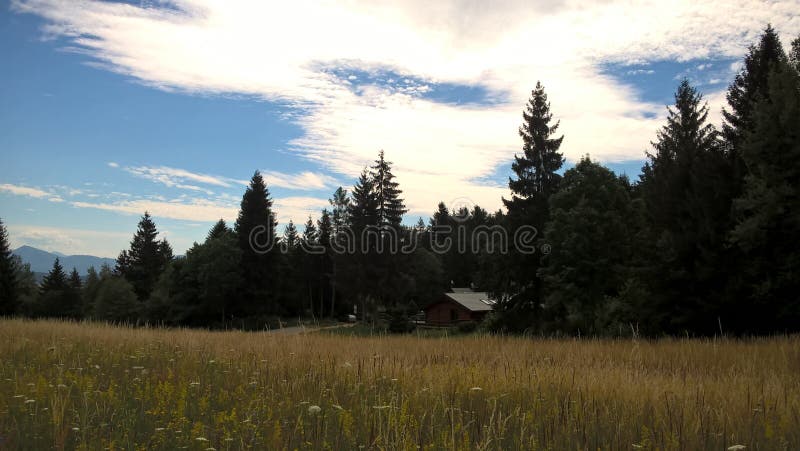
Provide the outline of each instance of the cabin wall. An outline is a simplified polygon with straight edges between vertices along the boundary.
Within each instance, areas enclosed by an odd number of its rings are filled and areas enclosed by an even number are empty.
[[[426,318],[426,323],[432,325],[449,325],[464,321],[469,321],[474,319],[470,312],[459,305],[454,303],[438,303],[425,310]]]

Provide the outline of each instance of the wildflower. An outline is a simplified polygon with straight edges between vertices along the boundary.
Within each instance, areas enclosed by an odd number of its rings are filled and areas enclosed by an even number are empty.
[[[321,412],[322,409],[319,406],[315,405],[311,405],[308,409],[309,416],[310,415],[315,415]]]
[[[211,361],[210,359],[208,363],[210,364],[214,364],[215,362],[216,361],[212,359]]]
[[[482,391],[482,389],[483,388],[475,386],[477,387],[474,387],[470,388],[470,391]]]
[[[81,430],[77,427],[73,427],[72,429],[74,432],[78,432]]]
[[[25,404],[35,403],[35,400],[33,399],[29,399],[25,401]]]
[[[332,407],[338,410],[344,410],[341,405],[334,404]]]
[[[199,442],[208,442],[208,439],[204,437],[198,437],[194,439]]]
[[[728,451],[737,451],[741,450],[746,449],[746,446],[739,444],[735,445],[733,445],[727,448]]]

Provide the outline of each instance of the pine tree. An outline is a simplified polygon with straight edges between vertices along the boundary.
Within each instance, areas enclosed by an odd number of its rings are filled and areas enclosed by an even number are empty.
[[[503,200],[509,211],[518,208],[522,200],[538,198],[547,198],[557,190],[560,177],[557,172],[563,164],[565,158],[559,151],[564,136],[553,138],[560,124],[560,120],[551,126],[552,115],[546,93],[542,84],[538,82],[523,113],[523,123],[519,130],[519,134],[523,141],[523,156],[516,156],[511,168],[518,178],[509,180],[509,187],[513,193],[512,200]]]
[[[738,223],[732,234],[732,240],[743,253],[746,263],[744,275],[750,292],[737,293],[751,301],[743,317],[748,320],[743,328],[746,332],[797,331],[800,323],[800,286],[798,272],[800,265],[800,253],[797,246],[797,238],[800,234],[800,126],[800,73],[787,62],[773,67],[768,84],[770,94],[757,102],[753,113],[754,125],[742,144],[742,157],[748,169],[743,195],[735,203]]]
[[[349,206],[349,214],[352,225],[357,238],[361,238],[361,235],[366,227],[378,225],[378,200],[375,191],[375,186],[368,173],[365,169],[361,174],[357,183],[353,188],[352,193],[352,200]]]
[[[371,170],[370,174],[373,180],[375,195],[377,203],[377,224],[382,228],[392,227],[399,230],[403,214],[407,212],[401,197],[402,192],[399,188],[399,184],[394,181],[394,176],[391,169],[391,162],[385,160],[383,150],[380,150],[379,156]]]
[[[502,201],[509,211],[506,226],[512,234],[521,227],[533,227],[540,235],[549,216],[548,199],[556,192],[561,176],[557,173],[565,160],[559,151],[564,136],[555,138],[560,122],[551,125],[552,115],[549,102],[543,86],[538,82],[523,112],[523,123],[518,131],[523,143],[523,155],[516,155],[511,167],[517,178],[509,178],[509,187],[512,193],[511,199]],[[533,330],[541,326],[543,318],[540,309],[542,297],[542,284],[536,273],[541,264],[541,255],[524,253],[512,248],[502,270],[505,276],[493,279],[496,285],[488,288],[500,299],[497,308],[508,330],[516,331]]]
[[[256,171],[251,179],[249,186],[243,196],[240,209],[234,229],[237,235],[239,248],[242,252],[242,287],[237,315],[270,314],[277,313],[280,309],[275,288],[275,279],[278,260],[275,247],[277,238],[276,231],[277,224],[272,213],[272,201],[260,171]]]
[[[65,296],[67,316],[74,318],[81,318],[83,314],[82,296],[83,290],[83,282],[76,268],[73,268],[68,280],[68,288]]]
[[[144,212],[130,245],[130,250],[122,251],[117,260],[116,273],[122,276],[133,286],[138,299],[142,301],[147,299],[160,275],[173,256],[171,247],[166,239],[162,240],[157,239],[158,233],[157,228],[148,212]]]
[[[299,242],[299,235],[297,230],[292,220],[289,221],[284,231],[284,242],[289,250],[295,249]]]
[[[344,229],[350,225],[350,199],[346,190],[340,187],[333,193],[333,197],[328,201],[332,208],[332,218],[334,233],[337,237]]]
[[[745,136],[748,132],[753,130],[754,122],[754,105],[761,99],[769,99],[768,80],[769,74],[774,66],[786,61],[786,57],[776,31],[769,24],[762,34],[759,42],[756,46],[751,46],[745,58],[741,69],[730,86],[726,95],[729,108],[723,108],[724,122],[722,126],[722,134],[725,140],[732,166],[735,193],[739,192],[743,178],[746,172],[741,156],[741,146]]]
[[[209,232],[206,239],[207,240],[223,237],[231,232],[224,220],[220,219],[212,228]]]
[[[64,271],[59,258],[56,258],[52,268],[44,278],[40,286],[39,299],[35,308],[34,315],[42,317],[66,317],[71,316],[69,289],[67,274]]]
[[[725,183],[724,174],[728,173],[728,167],[714,126],[707,123],[708,109],[700,94],[684,79],[676,90],[674,107],[668,107],[667,123],[657,134],[657,141],[652,144],[656,154],[649,154],[641,179],[641,189],[651,233],[650,242],[655,245],[649,279],[655,294],[651,304],[650,323],[671,332],[693,330],[699,333],[712,333],[717,330],[724,276],[724,237],[728,222],[730,206],[729,193],[720,193],[719,186]]]
[[[11,250],[6,229],[0,218],[0,316],[9,315],[16,313],[18,309],[19,299],[17,287],[16,267]]]
[[[44,277],[39,290],[43,293],[53,291],[59,291],[67,288],[67,277],[60,262],[60,259],[57,257],[54,262],[52,268],[45,277]]]
[[[93,266],[90,266],[87,271],[87,276],[84,284],[83,295],[82,299],[83,303],[82,311],[85,318],[92,318],[94,315],[94,306],[96,299],[98,287],[100,279],[96,270]]]

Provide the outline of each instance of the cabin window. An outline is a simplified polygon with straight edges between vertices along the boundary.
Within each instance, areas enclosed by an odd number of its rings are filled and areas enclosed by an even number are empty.
[[[450,317],[451,321],[455,321],[458,319],[458,315],[456,310],[455,309],[451,309],[450,312]]]

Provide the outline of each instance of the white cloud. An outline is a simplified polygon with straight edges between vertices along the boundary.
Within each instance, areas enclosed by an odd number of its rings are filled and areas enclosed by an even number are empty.
[[[197,185],[207,185],[224,188],[241,188],[248,185],[249,181],[222,176],[197,173],[182,169],[163,166],[137,166],[133,167],[124,167],[125,171],[138,177],[168,186],[186,190],[203,192],[209,195],[214,195],[213,191]],[[328,188],[336,183],[336,179],[328,175],[305,171],[294,174],[289,174],[277,171],[263,171],[262,175],[269,188],[273,186],[295,190],[314,190]]]
[[[37,198],[46,199],[52,202],[63,202],[62,198],[55,194],[41,189],[11,184],[0,184],[0,191],[9,193],[15,195]]]
[[[767,7],[758,0],[733,0],[729,2],[664,1],[510,0],[498,2],[368,2],[326,3],[295,1],[277,4],[251,1],[175,0],[167,7],[140,8],[127,4],[79,0],[13,0],[14,10],[38,14],[47,20],[46,34],[66,37],[104,68],[125,74],[157,88],[207,93],[239,93],[284,102],[297,109],[287,116],[303,127],[304,135],[290,143],[292,150],[338,174],[352,177],[383,148],[396,164],[396,172],[412,212],[430,212],[438,200],[468,196],[489,209],[499,206],[504,189],[475,182],[508,162],[520,146],[516,132],[522,108],[537,80],[543,80],[566,138],[562,149],[571,161],[587,153],[604,161],[640,159],[664,114],[663,106],[638,101],[632,88],[600,72],[598,62],[639,63],[653,60],[740,57],[769,21],[788,38],[800,32],[796,0],[775,0]],[[442,82],[483,86],[495,102],[486,106],[438,104],[392,86],[359,84],[353,75],[340,79],[325,69],[333,67],[372,71],[391,68],[397,79],[412,78],[433,89]],[[162,172],[138,174],[159,182],[191,189],[221,180],[200,174],[179,174],[156,167]],[[322,188],[330,182],[320,175],[265,174],[274,184]],[[217,214],[216,206],[193,205],[193,210]]]
[[[274,186],[279,187],[296,190],[315,190],[329,188],[337,183],[336,179],[327,175],[305,171],[294,174],[288,174],[276,171],[263,171],[262,175],[268,187]]]
[[[119,166],[119,164],[115,162],[109,162],[106,164],[110,167],[114,168],[118,168]]]

